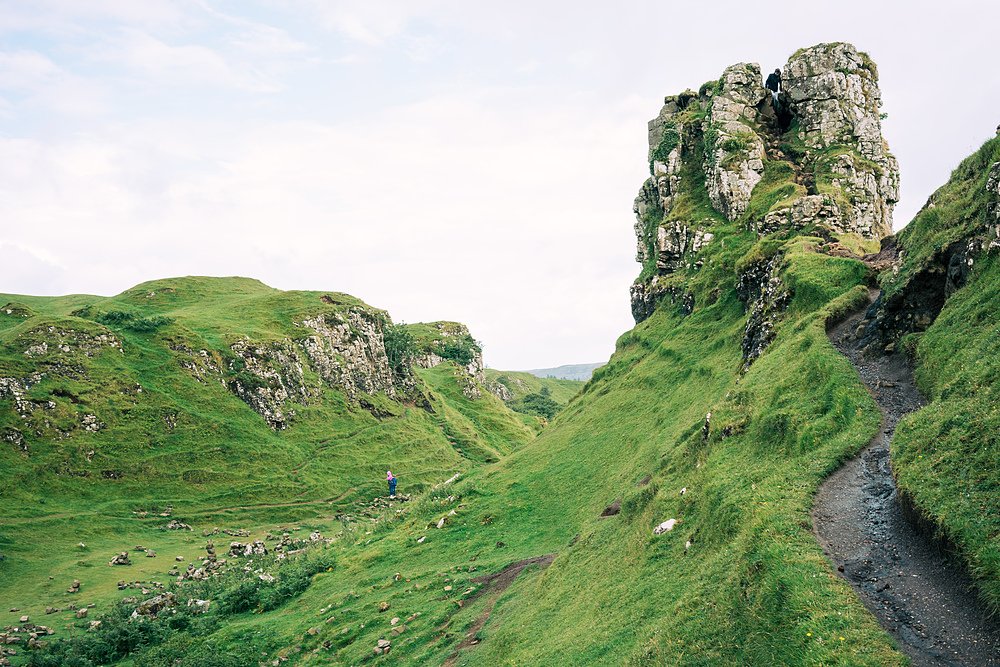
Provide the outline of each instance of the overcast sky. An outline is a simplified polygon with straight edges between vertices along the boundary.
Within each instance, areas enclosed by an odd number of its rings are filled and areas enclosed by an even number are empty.
[[[847,41],[870,54],[878,65],[884,104],[884,133],[901,166],[902,186],[895,227],[900,229],[961,160],[994,134],[1000,117],[996,31],[1000,14],[995,2],[784,2],[766,10],[761,3],[507,0],[0,0],[0,292],[45,295],[84,293],[111,296],[146,280],[186,275],[249,276],[279,289],[342,290],[388,311],[395,321],[461,320],[484,345],[488,365],[509,370],[605,361],[619,335],[631,328],[628,287],[641,268],[634,261],[632,201],[647,175],[646,121],[658,114],[663,97],[717,78],[728,64],[758,61],[765,72],[782,65],[795,50],[822,42]]]

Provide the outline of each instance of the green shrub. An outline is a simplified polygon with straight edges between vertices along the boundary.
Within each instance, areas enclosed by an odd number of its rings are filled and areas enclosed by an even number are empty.
[[[438,349],[438,355],[446,359],[452,360],[462,366],[468,366],[482,351],[482,345],[476,341],[469,334],[461,337],[443,341]]]
[[[397,371],[405,369],[408,362],[414,354],[414,344],[412,336],[404,322],[397,324],[387,324],[383,333],[383,342],[390,367]]]

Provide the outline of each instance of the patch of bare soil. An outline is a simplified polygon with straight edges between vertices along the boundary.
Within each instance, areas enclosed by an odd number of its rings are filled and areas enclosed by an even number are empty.
[[[881,430],[866,448],[827,479],[819,489],[811,514],[816,537],[828,558],[917,667],[948,666],[955,667],[1000,666],[1000,629],[979,601],[973,583],[957,563],[949,562],[939,547],[905,520],[891,471],[890,446],[899,419],[924,405],[906,360],[900,356],[864,359],[855,345],[854,332],[863,315],[863,310],[828,332],[833,345],[855,365],[863,382],[875,399],[883,415]]]
[[[461,643],[455,653],[443,663],[443,667],[453,667],[461,651],[478,644],[479,640],[476,636],[489,619],[496,603],[504,591],[511,585],[524,569],[532,565],[539,565],[542,570],[546,568],[555,560],[556,554],[550,554],[517,561],[509,565],[499,572],[489,575],[473,578],[471,582],[483,584],[481,590],[466,600],[470,601],[487,592],[489,596],[487,607],[480,615],[466,633],[466,637]]]

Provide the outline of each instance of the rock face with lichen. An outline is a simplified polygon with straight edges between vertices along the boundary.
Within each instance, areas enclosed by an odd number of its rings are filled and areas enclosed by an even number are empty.
[[[899,169],[881,134],[879,108],[881,104],[876,65],[850,44],[821,44],[795,53],[782,69],[783,92],[776,110],[757,63],[740,63],[726,68],[719,80],[665,99],[664,106],[648,126],[650,174],[634,203],[637,260],[644,268],[631,289],[632,311],[637,323],[648,317],[665,298],[691,312],[692,305],[685,282],[705,265],[701,251],[710,243],[723,243],[716,229],[732,223],[761,237],[818,229],[824,234],[855,234],[867,239],[879,239],[891,233],[893,207],[898,198]],[[751,292],[769,293],[763,288]]]

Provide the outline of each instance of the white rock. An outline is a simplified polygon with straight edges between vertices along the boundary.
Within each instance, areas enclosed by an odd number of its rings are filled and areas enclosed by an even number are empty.
[[[678,521],[679,520],[674,519],[670,519],[662,523],[655,528],[653,532],[654,535],[658,535],[672,530]]]

